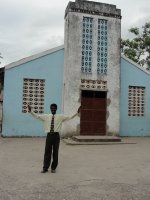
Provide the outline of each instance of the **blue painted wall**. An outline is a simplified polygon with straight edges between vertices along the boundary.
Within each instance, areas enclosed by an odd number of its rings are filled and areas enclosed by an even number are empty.
[[[57,113],[61,113],[62,99],[63,80],[64,58],[64,49],[62,49],[47,55],[18,66],[8,69],[5,72],[4,94],[3,111],[3,121],[2,134],[5,136],[41,136],[45,135],[42,122],[35,119],[29,114],[22,113],[22,104],[23,82],[23,78],[40,79],[45,79],[45,94],[44,109],[44,113],[50,113],[49,105],[54,102],[58,105],[58,109]]]
[[[121,93],[120,112],[120,117],[121,115],[120,122],[120,135],[123,136],[150,136],[150,75],[137,67],[128,61],[123,58],[121,60]],[[143,117],[129,117],[128,114],[128,87],[129,85],[134,86],[142,86],[146,87],[145,106],[145,116]]]
[[[47,55],[31,61],[9,69],[5,70],[4,96],[3,109],[3,119],[2,134],[5,136],[45,136],[43,125],[41,121],[35,119],[29,114],[22,113],[22,100],[23,80],[24,78],[39,79],[46,79],[45,92],[44,113],[50,113],[49,106],[51,103],[56,102],[58,106],[58,113],[61,113],[62,102],[63,82],[64,56],[64,49],[62,49]],[[124,58],[121,58],[121,79],[120,114],[120,136],[150,136],[150,86],[150,75],[137,67]],[[135,86],[142,86],[146,87],[145,106],[145,117],[128,117],[128,85]]]

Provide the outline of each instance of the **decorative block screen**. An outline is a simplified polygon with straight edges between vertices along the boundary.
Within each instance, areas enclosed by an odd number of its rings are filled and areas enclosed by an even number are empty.
[[[45,84],[45,80],[41,79],[26,79],[26,77],[23,81],[23,97],[22,112],[24,113],[28,112],[27,105],[29,104],[32,108],[32,110],[36,113],[43,113],[44,111],[44,92]]]
[[[129,86],[128,91],[128,116],[144,116],[145,104],[145,87],[131,86]]]
[[[93,26],[93,18],[87,17],[83,17],[83,21],[82,26],[83,24],[82,35],[82,54],[81,71],[87,73],[91,73],[92,71],[92,44],[92,40],[93,30],[92,32]]]
[[[102,19],[98,19],[98,33],[97,50],[97,73],[100,74],[107,74],[107,20]]]
[[[91,80],[81,79],[81,89],[92,90],[97,90],[104,91],[102,90],[106,91],[107,89],[107,81],[97,80]]]

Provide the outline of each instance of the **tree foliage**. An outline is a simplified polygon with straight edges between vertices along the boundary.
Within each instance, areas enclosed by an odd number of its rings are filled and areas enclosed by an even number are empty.
[[[149,23],[145,23],[144,27],[143,25],[141,31],[140,30],[140,29],[136,27],[134,28],[129,29],[129,32],[133,33],[135,37],[132,39],[121,40],[121,49],[123,54],[127,57],[140,65],[144,67],[144,66],[148,69],[150,70],[150,21]]]

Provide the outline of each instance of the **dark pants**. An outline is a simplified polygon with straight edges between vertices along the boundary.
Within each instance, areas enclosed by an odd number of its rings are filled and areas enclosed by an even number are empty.
[[[47,169],[46,170],[50,167],[50,163],[51,165],[51,169],[54,170],[55,170],[58,164],[58,153],[59,149],[60,137],[58,132],[54,132],[56,133],[48,133],[47,135],[45,147],[45,152],[44,156],[43,169]],[[53,159],[52,164],[51,164],[51,155],[53,155]]]

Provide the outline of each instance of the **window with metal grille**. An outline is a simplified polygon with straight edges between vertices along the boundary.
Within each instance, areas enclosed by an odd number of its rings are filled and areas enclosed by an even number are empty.
[[[36,113],[43,113],[44,111],[44,96],[45,80],[43,79],[30,79],[24,78],[23,81],[23,90],[22,107],[22,112],[24,113],[28,112],[28,110],[27,105],[29,104],[32,108],[32,110]]]
[[[145,87],[135,86],[129,86],[128,91],[128,116],[144,116],[145,108]]]
[[[107,50],[107,37],[108,39],[107,32],[107,20],[102,19],[98,19],[98,32],[97,49],[97,73],[100,74],[107,74],[107,53],[108,55]]]
[[[82,32],[82,52],[81,71],[87,73],[91,73],[92,71],[92,46],[93,40],[92,42],[93,32],[93,18],[87,17],[83,17],[82,27],[83,25]]]

